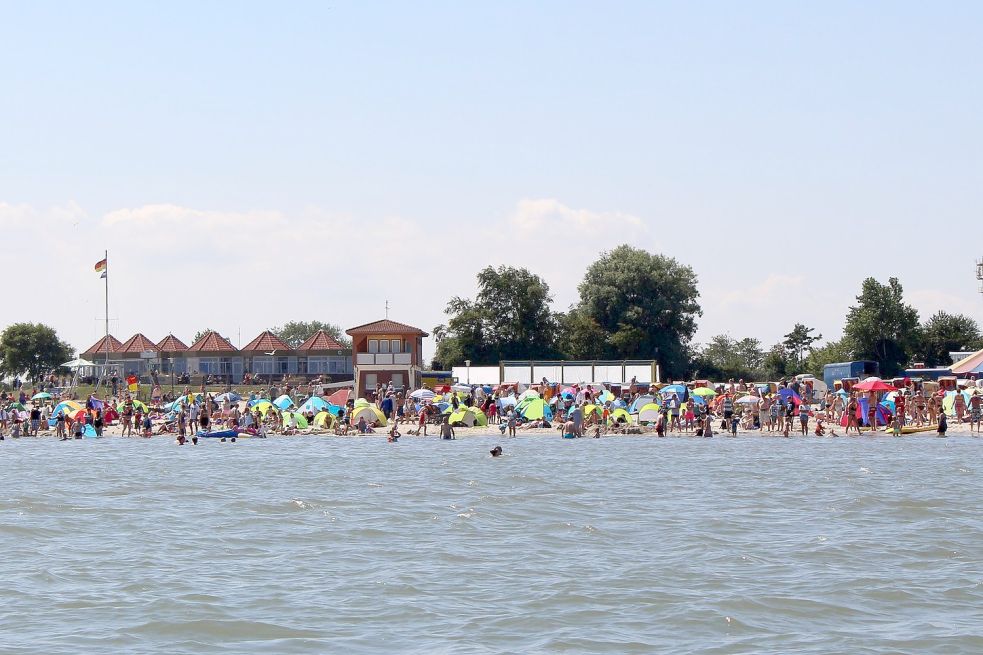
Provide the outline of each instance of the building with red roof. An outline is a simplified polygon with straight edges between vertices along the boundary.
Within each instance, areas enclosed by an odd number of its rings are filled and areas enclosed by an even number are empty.
[[[197,374],[217,376],[234,381],[241,379],[244,369],[243,358],[229,340],[214,331],[209,331],[203,335],[185,351],[186,365],[185,370],[193,375]]]
[[[114,359],[113,355],[119,351],[123,344],[112,335],[108,335],[101,338],[94,344],[80,354],[81,357],[98,364],[104,363],[106,359],[107,349],[107,340],[108,342],[108,350],[110,361]]]
[[[410,390],[419,386],[421,382],[423,366],[422,356],[423,340],[428,334],[421,329],[387,319],[389,318],[351,328],[345,332],[352,337],[352,358],[355,377],[355,391],[357,396],[373,394],[378,384],[385,386],[391,383],[395,387]]]
[[[159,349],[156,344],[141,333],[137,333],[121,345],[117,352],[117,358],[125,374],[134,373],[138,375],[149,373],[152,368],[159,366]]]
[[[298,367],[310,375],[331,376],[350,376],[353,372],[352,351],[323,330],[318,330],[301,344],[297,349],[298,361]]]

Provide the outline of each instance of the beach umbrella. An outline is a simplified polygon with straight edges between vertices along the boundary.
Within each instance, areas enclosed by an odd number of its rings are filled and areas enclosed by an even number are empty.
[[[134,409],[138,409],[145,414],[148,410],[147,406],[141,401],[133,399],[132,401],[132,405]],[[119,403],[116,408],[118,412],[122,413],[126,403]]]
[[[334,416],[328,411],[322,411],[314,416],[313,423],[315,427],[322,428],[331,428],[336,420]]]
[[[231,402],[239,402],[242,398],[238,393],[234,392],[226,392],[215,397],[214,400],[217,402],[222,403],[226,401]]]
[[[88,411],[83,409],[76,411],[71,417],[72,422],[84,421],[88,416]]]
[[[319,411],[325,410],[329,407],[329,403],[323,399],[317,396],[312,396],[302,404],[298,411],[305,413],[309,412],[317,414]]]
[[[305,429],[309,427],[306,417],[298,412],[282,412],[282,422],[284,427],[288,427],[290,417],[293,416],[296,421],[297,427],[301,429]]]
[[[376,423],[381,427],[388,425],[384,414],[378,408],[373,405],[366,404],[354,410],[351,417],[351,422],[354,426],[363,416],[369,425]]]
[[[659,390],[660,394],[666,397],[668,397],[675,393],[676,394],[681,397],[687,390],[685,386],[677,384],[668,385]]]
[[[11,410],[18,410],[23,411],[27,409],[22,403],[18,402],[13,402],[7,407],[8,411]]]
[[[51,394],[47,392],[41,392],[34,395],[31,399],[32,401],[37,400],[41,400],[53,398]]]
[[[463,392],[466,394],[471,392],[472,389],[470,385],[462,383],[458,383],[451,387],[452,391]]]
[[[712,389],[708,387],[699,387],[692,391],[693,395],[701,397],[712,397],[718,394]]]
[[[761,399],[756,396],[752,396],[748,395],[740,398],[734,402],[737,404],[746,404],[750,405],[760,401]]]
[[[859,391],[871,391],[878,392],[897,391],[897,388],[884,382],[884,381],[876,377],[868,377],[863,381],[853,386],[853,389]]]
[[[252,407],[258,404],[266,402],[267,403],[272,403],[271,399],[265,398],[257,398],[249,402],[247,406]]]
[[[643,406],[642,406],[638,413],[638,419],[640,423],[654,423],[659,419],[660,409],[659,405],[653,403],[649,403]]]
[[[60,368],[76,369],[83,367],[91,367],[96,365],[92,362],[81,358],[77,358],[67,362],[60,365]]]
[[[436,394],[432,390],[421,388],[411,393],[410,397],[418,401],[422,401],[433,400]]]

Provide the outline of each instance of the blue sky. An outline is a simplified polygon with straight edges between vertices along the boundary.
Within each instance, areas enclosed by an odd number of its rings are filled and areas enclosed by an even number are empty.
[[[898,276],[923,317],[941,308],[982,317],[972,264],[983,255],[983,44],[983,6],[976,3],[550,3],[192,3],[0,3],[0,85],[0,220],[7,243],[5,263],[34,273],[23,299],[0,310],[0,323],[45,319],[80,349],[95,339],[102,289],[89,271],[104,248],[111,250],[114,331],[123,339],[139,329],[155,340],[171,330],[186,340],[206,324],[244,342],[266,327],[292,319],[317,318],[349,326],[379,318],[389,297],[393,317],[428,329],[440,322],[447,297],[474,292],[474,272],[488,264],[524,265],[549,280],[561,309],[573,302],[583,269],[599,252],[625,242],[677,257],[699,276],[704,312],[698,340],[722,332],[774,342],[799,320],[835,338],[864,276]]]

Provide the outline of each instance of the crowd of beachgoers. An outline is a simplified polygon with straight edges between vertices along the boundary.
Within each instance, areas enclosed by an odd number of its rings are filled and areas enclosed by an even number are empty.
[[[180,397],[172,398],[153,385],[145,395],[138,382],[120,386],[115,381],[105,394],[78,400],[35,388],[28,392],[24,385],[0,397],[0,438],[51,435],[63,440],[114,435],[130,437],[173,436],[179,444],[203,438],[238,438],[322,434],[342,436],[381,434],[396,442],[403,434],[451,439],[464,434],[558,433],[566,438],[595,437],[617,434],[686,435],[703,437],[745,434],[831,436],[881,433],[898,435],[927,432],[944,435],[950,430],[979,434],[983,407],[983,384],[972,378],[949,390],[935,383],[906,379],[897,387],[875,377],[829,389],[810,378],[795,378],[774,383],[698,382],[643,385],[557,384],[544,379],[540,384],[456,385],[408,391],[379,385],[363,398],[354,398],[351,389],[341,389],[328,396],[317,394],[322,386],[311,383],[310,387],[273,386],[241,395],[233,389],[214,394],[185,387]]]

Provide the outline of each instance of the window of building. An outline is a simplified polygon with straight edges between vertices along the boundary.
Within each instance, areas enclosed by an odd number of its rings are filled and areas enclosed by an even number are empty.
[[[372,354],[377,354],[379,351],[379,339],[368,339],[368,352]]]
[[[374,391],[376,386],[378,383],[378,375],[374,373],[366,374],[365,383],[365,388],[370,389]]]
[[[388,354],[390,351],[390,344],[389,340],[381,340],[379,344],[379,352],[383,354]]]
[[[402,341],[399,339],[392,339],[391,342],[391,353],[402,353]]]

